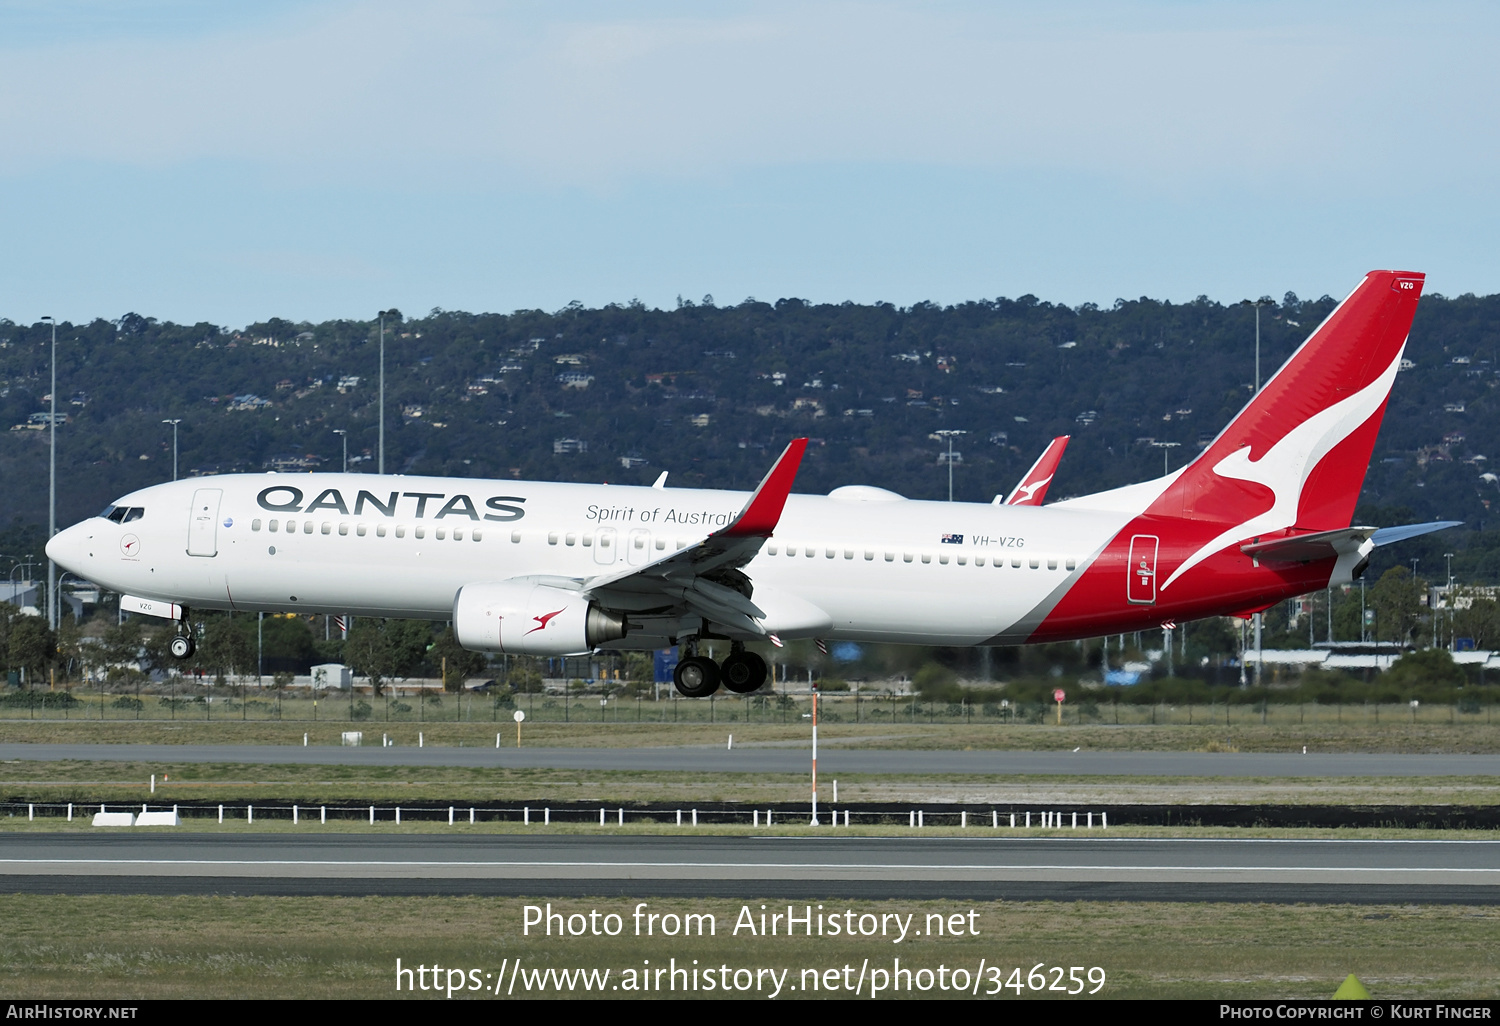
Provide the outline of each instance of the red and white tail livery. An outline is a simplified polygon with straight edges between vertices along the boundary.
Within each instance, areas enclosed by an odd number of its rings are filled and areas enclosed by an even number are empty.
[[[1064,435],[1053,439],[1038,459],[1022,478],[1009,495],[1002,500],[998,495],[994,504],[1038,506],[1042,505],[1047,490],[1056,472],[1071,436]]]
[[[1018,644],[1090,637],[1257,609],[1359,575],[1374,546],[1446,525],[1352,527],[1351,518],[1423,285],[1422,274],[1375,270],[1363,280],[1207,448],[1185,467],[1157,480],[1041,506],[1068,437],[1057,438],[1004,503],[970,504],[911,500],[880,488],[853,485],[819,496],[790,493],[806,442],[794,439],[753,494],[725,491],[362,475],[229,475],[146,487],[51,539],[47,554],[68,570],[127,596],[133,609],[170,611],[183,624],[173,652],[192,657],[191,608],[452,619],[461,643],[479,650],[541,655],[685,645],[677,685],[687,695],[754,690],[766,681],[766,664],[750,645],[798,637],[948,645]],[[695,654],[698,640],[730,640],[731,654],[719,664]]]

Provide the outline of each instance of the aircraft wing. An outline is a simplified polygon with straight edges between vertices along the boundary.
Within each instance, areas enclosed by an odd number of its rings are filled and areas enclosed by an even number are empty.
[[[998,495],[993,505],[1042,505],[1048,487],[1055,474],[1071,436],[1064,435],[1054,438],[1038,459],[1022,478],[1010,494],[1002,500]]]
[[[611,607],[626,610],[647,610],[680,605],[709,621],[762,637],[768,632],[758,621],[766,615],[750,598],[750,581],[739,569],[750,562],[776,527],[807,446],[807,438],[797,438],[790,443],[756,489],[736,518],[729,524],[696,543],[647,564],[592,578],[583,583],[582,591]]]

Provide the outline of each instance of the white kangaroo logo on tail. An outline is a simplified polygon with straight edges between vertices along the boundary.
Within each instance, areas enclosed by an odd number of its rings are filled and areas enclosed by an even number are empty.
[[[1037,490],[1047,485],[1053,478],[1056,474],[1052,474],[1044,478],[1033,483],[1022,485],[1017,492],[1016,502],[1019,503],[1027,501],[1033,497]]]
[[[1189,556],[1160,587],[1164,591],[1182,574],[1227,545],[1254,536],[1281,530],[1295,525],[1301,493],[1307,478],[1324,457],[1375,414],[1392,389],[1404,349],[1405,342],[1385,371],[1362,390],[1306,419],[1291,430],[1258,460],[1251,460],[1248,444],[1222,459],[1211,470],[1221,477],[1262,484],[1273,492],[1272,508],[1221,533]]]

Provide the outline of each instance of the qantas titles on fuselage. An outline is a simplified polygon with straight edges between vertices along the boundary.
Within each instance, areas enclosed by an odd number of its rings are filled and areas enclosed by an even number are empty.
[[[481,513],[473,497],[464,493],[392,491],[379,494],[360,488],[350,503],[339,488],[324,488],[305,504],[306,492],[295,486],[278,484],[261,490],[257,496],[257,505],[268,512],[312,514],[319,511],[336,512],[345,516],[380,516],[392,520],[407,514],[413,519],[441,519],[459,517],[472,521],[509,522],[524,519],[527,497],[511,495],[490,496],[484,500],[483,507],[488,512]],[[648,509],[630,506],[614,507],[589,504],[585,514],[585,520],[597,523],[624,523],[684,526],[721,527],[732,521],[738,510],[683,509],[659,506]],[[413,505],[402,505],[408,499]]]
[[[352,504],[347,501],[339,488],[325,488],[304,506],[305,492],[298,487],[278,484],[261,490],[257,496],[257,505],[270,512],[308,514],[320,511],[336,512],[345,516],[361,516],[378,514],[386,518],[396,519],[402,499],[411,500],[410,516],[415,519],[429,518],[429,505],[438,509],[430,518],[463,517],[472,521],[510,522],[524,518],[526,497],[505,495],[488,497],[484,502],[484,507],[492,512],[480,513],[469,495],[461,493],[450,496],[443,492],[388,492],[384,499],[369,490],[359,489]]]

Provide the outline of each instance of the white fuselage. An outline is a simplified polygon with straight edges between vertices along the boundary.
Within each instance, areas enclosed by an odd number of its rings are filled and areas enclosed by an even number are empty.
[[[658,559],[696,542],[733,520],[748,498],[744,492],[396,476],[266,474],[202,478],[148,487],[119,499],[116,506],[144,511],[121,523],[94,517],[60,533],[48,550],[67,570],[123,594],[201,608],[449,619],[457,591],[465,585],[529,577],[586,581]],[[1133,512],[858,498],[876,490],[845,489],[830,496],[791,495],[774,534],[745,568],[771,633],[870,641],[970,645],[1005,635],[1068,586],[1128,521]],[[827,616],[807,616],[808,604]]]

